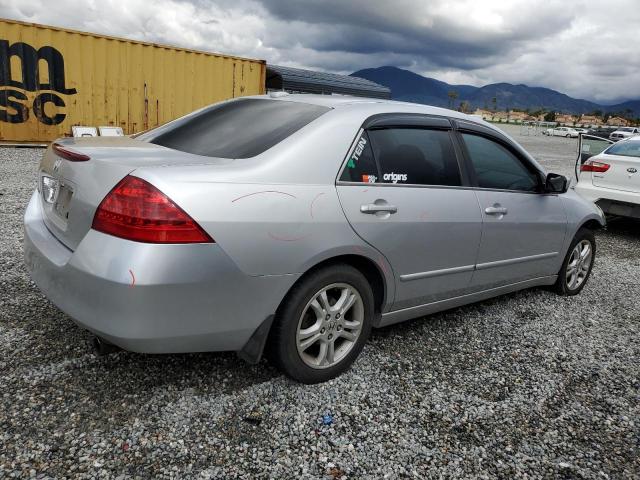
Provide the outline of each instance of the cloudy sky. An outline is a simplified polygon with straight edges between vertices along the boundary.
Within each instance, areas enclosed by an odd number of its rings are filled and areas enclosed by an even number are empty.
[[[0,0],[0,16],[135,39],[264,59],[270,63],[347,73],[363,68],[392,65],[452,83],[466,83],[478,86],[495,82],[508,82],[553,88],[575,97],[607,103],[640,98],[640,0],[361,0],[54,0]]]

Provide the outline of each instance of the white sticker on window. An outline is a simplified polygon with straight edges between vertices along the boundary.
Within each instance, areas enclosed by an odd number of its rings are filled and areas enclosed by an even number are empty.
[[[385,173],[382,178],[386,181],[393,181],[391,182],[396,183],[399,181],[407,181],[407,174],[397,174],[392,172],[390,173]]]

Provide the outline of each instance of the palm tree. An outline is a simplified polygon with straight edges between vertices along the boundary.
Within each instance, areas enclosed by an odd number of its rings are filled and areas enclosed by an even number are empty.
[[[458,94],[456,91],[452,90],[448,92],[449,102],[449,106],[452,110],[453,109],[455,104],[455,100],[458,98]]]
[[[492,101],[493,109],[494,112],[498,111],[497,110],[497,97],[493,97],[491,101]]]

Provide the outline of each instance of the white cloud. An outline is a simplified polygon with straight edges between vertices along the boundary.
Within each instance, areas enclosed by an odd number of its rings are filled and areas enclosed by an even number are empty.
[[[640,54],[638,30],[640,15],[637,0],[610,0],[606,2],[544,0],[463,0],[455,2],[444,0],[350,0],[326,0],[322,2],[292,2],[281,0],[125,0],[55,1],[55,7],[45,0],[0,0],[0,9],[3,17],[72,28],[117,36],[264,59],[272,63],[349,73],[358,69],[391,64],[402,67],[449,82],[479,85],[495,82],[507,82],[549,87],[576,97],[605,102],[640,97]]]

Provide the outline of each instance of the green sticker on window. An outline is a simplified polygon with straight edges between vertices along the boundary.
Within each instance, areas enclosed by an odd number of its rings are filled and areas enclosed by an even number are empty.
[[[348,162],[347,167],[350,168],[354,168],[356,167],[355,163],[353,159],[350,159]]]

